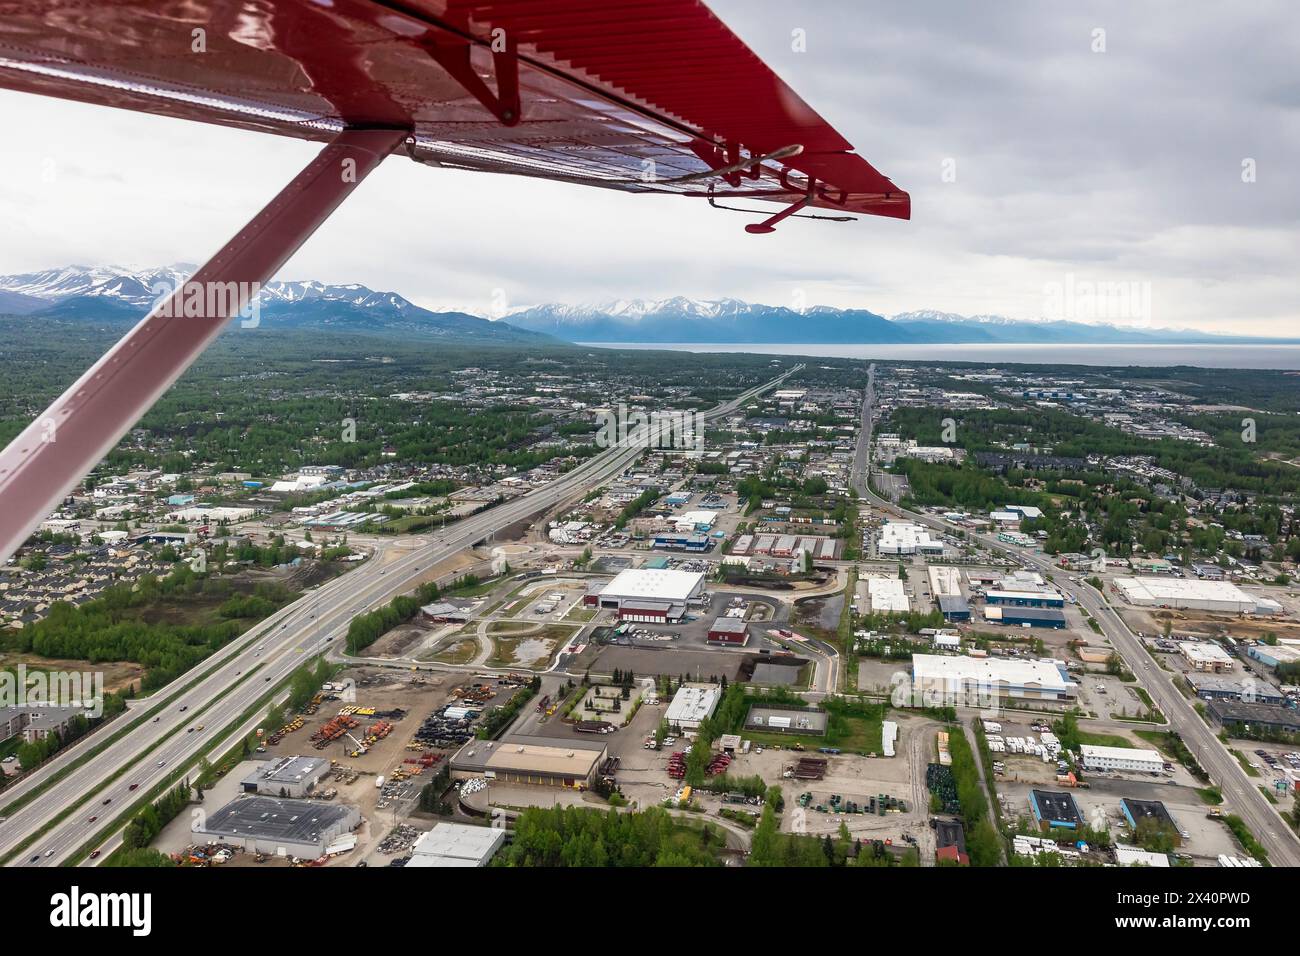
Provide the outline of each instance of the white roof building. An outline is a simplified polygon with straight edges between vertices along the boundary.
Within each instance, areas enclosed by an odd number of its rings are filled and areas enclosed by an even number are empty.
[[[878,578],[874,577],[867,579],[868,592],[871,604],[871,611],[880,613],[895,612],[907,613],[910,609],[910,603],[905,591],[903,582],[896,578]]]
[[[505,842],[506,832],[503,828],[476,826],[444,822],[440,822],[416,841],[406,867],[485,867]]]
[[[664,718],[671,727],[675,726],[690,730],[697,729],[702,721],[713,714],[720,699],[721,691],[717,685],[690,685],[679,688],[668,707]]]
[[[939,565],[931,565],[928,570],[929,581],[933,597],[946,596],[960,596],[961,592],[960,583],[960,571],[954,567]]]
[[[1211,642],[1182,641],[1178,646],[1180,652],[1190,665],[1200,671],[1211,671],[1217,673],[1233,670],[1235,666],[1234,659],[1218,644]]]
[[[1156,606],[1180,609],[1194,609],[1235,613],[1253,613],[1256,605],[1255,599],[1230,582],[1208,580],[1150,576],[1146,577],[1120,577],[1115,579],[1114,584],[1131,604],[1138,606]]]
[[[882,526],[878,546],[878,553],[892,555],[908,555],[918,553],[942,554],[944,549],[942,542],[932,539],[927,529],[917,524],[909,522],[888,522]]]
[[[1164,758],[1155,750],[1144,750],[1132,748],[1101,746],[1083,744],[1079,747],[1084,769],[1094,771],[1128,770],[1137,772],[1158,773],[1164,770]]]
[[[913,655],[913,684],[927,706],[933,702],[952,703],[967,700],[980,700],[994,695],[1038,699],[1060,700],[1072,697],[1078,685],[1066,677],[1066,665],[1062,662],[1050,659],[1034,660],[931,655]]]
[[[1169,859],[1166,854],[1156,853],[1129,846],[1117,844],[1115,850],[1117,863],[1121,866],[1138,866],[1161,867],[1166,868],[1170,866]]]
[[[664,569],[627,569],[618,573],[601,592],[602,599],[650,600],[654,601],[685,602],[697,594],[703,583],[704,573]]]

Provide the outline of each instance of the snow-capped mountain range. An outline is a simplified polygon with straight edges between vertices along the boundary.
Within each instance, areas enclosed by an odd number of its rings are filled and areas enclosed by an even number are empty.
[[[815,306],[801,310],[734,299],[701,300],[680,296],[656,300],[630,299],[585,305],[547,304],[518,309],[496,321],[465,311],[433,311],[417,306],[395,292],[380,292],[358,284],[331,284],[308,280],[267,282],[261,293],[262,316],[284,328],[319,328],[342,332],[452,337],[501,342],[544,342],[548,336],[571,342],[605,343],[908,344],[1020,343],[1051,344],[1276,342],[1293,340],[1222,336],[1187,330],[1048,320],[1016,320],[994,315],[967,316],[931,310],[912,311],[887,317],[867,310]],[[39,315],[65,319],[137,318],[157,300],[159,288],[173,288],[194,273],[194,265],[178,263],[153,269],[71,266],[18,275],[0,276],[0,315]]]
[[[420,308],[395,292],[379,292],[358,284],[333,285],[312,280],[270,282],[261,287],[260,311],[269,328],[316,328],[342,332],[381,334],[396,332],[408,335],[503,343],[545,343],[546,336],[462,312],[436,312]],[[9,314],[85,320],[134,319],[147,312],[163,293],[184,283],[197,269],[189,263],[180,263],[153,269],[71,266],[18,275],[0,276],[0,315]]]

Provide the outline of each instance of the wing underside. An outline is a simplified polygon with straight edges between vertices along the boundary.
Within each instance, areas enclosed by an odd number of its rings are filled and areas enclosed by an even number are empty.
[[[636,192],[665,192],[784,203],[799,201],[836,212],[909,218],[910,198],[863,158],[698,0],[318,0],[96,0],[0,0],[0,87],[326,142],[344,128],[384,127],[408,130],[407,151],[418,162],[546,178]],[[783,157],[746,165],[773,152]]]

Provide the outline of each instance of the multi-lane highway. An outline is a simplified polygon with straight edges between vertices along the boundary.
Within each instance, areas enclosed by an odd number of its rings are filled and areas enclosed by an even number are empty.
[[[1271,864],[1283,866],[1300,866],[1300,841],[1247,776],[1235,757],[1229,753],[1183,695],[1174,686],[1166,672],[1154,662],[1137,637],[1101,594],[1085,583],[1075,589],[1079,604],[1086,608],[1168,720],[1170,728],[1178,733],[1193,755],[1221,789],[1231,811],[1237,813],[1268,852]],[[958,528],[937,517],[905,510],[884,500],[871,489],[868,474],[874,392],[874,366],[869,372],[858,447],[854,462],[853,483],[858,492],[879,507],[949,534]],[[1046,555],[1002,543],[990,536],[974,534],[965,528],[968,540],[974,540],[995,552],[1005,553],[1019,563],[1045,574],[1059,571]]]
[[[87,738],[0,795],[0,807],[8,807],[61,772],[67,772],[23,806],[9,811],[0,824],[0,856],[12,856],[8,864],[58,865],[93,840],[107,840],[114,820],[150,789],[180,777],[218,734],[252,710],[237,729],[242,734],[255,728],[266,708],[263,698],[295,668],[343,636],[353,615],[407,592],[436,565],[495,532],[578,496],[618,475],[645,452],[644,445],[634,440],[602,452],[544,487],[456,523],[436,535],[402,542],[381,552],[356,569],[307,594],[254,628],[252,633],[218,653],[113,723],[129,722],[162,701],[169,701],[162,711],[93,756],[87,756],[112,727]],[[757,395],[776,386],[804,367],[800,365],[702,414],[706,422],[727,415]],[[190,688],[185,685],[208,673]]]

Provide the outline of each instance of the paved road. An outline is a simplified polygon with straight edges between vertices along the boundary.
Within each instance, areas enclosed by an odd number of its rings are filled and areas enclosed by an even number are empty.
[[[94,734],[0,796],[0,807],[29,792],[64,767],[70,772],[27,805],[10,813],[0,826],[0,854],[9,853],[25,839],[49,825],[49,829],[10,864],[57,865],[95,837],[106,838],[105,825],[134,800],[197,756],[213,733],[230,725],[301,663],[343,637],[353,616],[410,590],[428,569],[504,528],[579,495],[621,473],[644,453],[644,448],[633,444],[605,451],[542,488],[461,521],[435,535],[399,542],[354,570],[305,595],[255,628],[256,637],[244,638],[199,665],[199,674],[217,663],[216,672],[190,689],[182,689],[195,675],[185,675],[152,697],[157,702],[178,695],[163,713],[90,758],[83,756],[96,745]],[[776,386],[805,366],[800,365],[704,413],[706,421],[729,414],[749,399]],[[255,729],[261,717],[259,712],[240,731]],[[69,808],[73,812],[55,824],[53,819]]]
[[[1268,852],[1271,864],[1282,866],[1300,866],[1300,841],[1186,699],[1173,685],[1167,673],[1156,664],[1124,621],[1096,590],[1082,582],[1074,590],[1080,604],[1092,614],[1108,638],[1194,756],[1221,789],[1233,812],[1237,813]],[[933,516],[909,512],[880,498],[871,490],[860,467],[868,460],[862,449],[869,440],[871,405],[874,401],[874,366],[869,373],[863,412],[863,430],[869,432],[860,443],[854,463],[853,486],[876,505],[948,534],[959,528]],[[967,529],[968,538],[1044,574],[1060,572],[1045,555],[1004,544],[989,536],[973,534]]]

